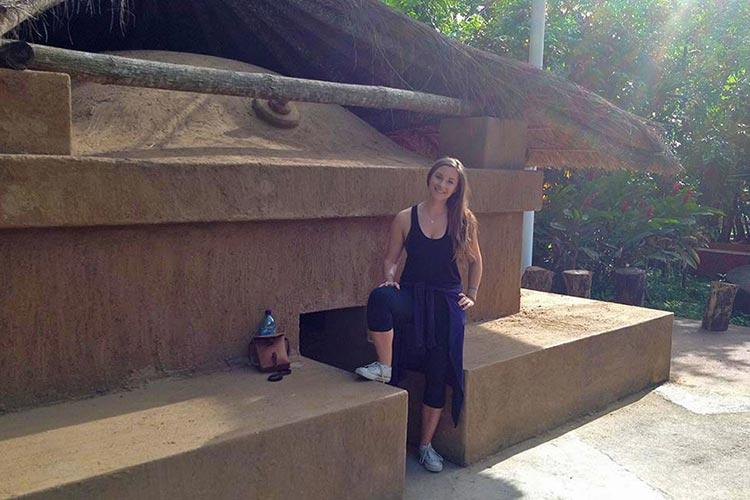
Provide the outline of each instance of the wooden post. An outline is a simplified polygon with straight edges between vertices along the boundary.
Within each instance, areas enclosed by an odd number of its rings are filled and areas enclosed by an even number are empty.
[[[702,325],[703,329],[711,331],[727,331],[735,299],[739,287],[734,284],[724,282],[712,281],[710,294],[705,309]]]
[[[439,154],[458,158],[467,168],[509,170],[521,170],[525,164],[527,145],[527,123],[522,120],[485,117],[453,119],[449,118],[441,121],[439,133]],[[504,268],[514,270],[514,279],[504,280],[494,284],[496,298],[508,296],[520,298],[519,289],[520,274],[523,269],[521,260],[522,244],[522,210],[520,207],[507,213],[499,214],[487,214],[488,217],[499,215],[503,217],[501,224],[503,237],[503,248],[502,261],[487,265],[499,265]],[[541,209],[543,176],[536,172],[519,172],[519,177],[534,178],[535,189],[528,198],[522,200],[527,210]],[[478,305],[481,309],[480,317],[494,317],[508,314],[508,310],[502,308],[498,299],[494,301],[480,301]],[[513,305],[512,313],[520,311],[520,300]]]
[[[468,167],[494,169],[519,170],[525,168],[527,149],[527,124],[524,120],[502,119],[491,117],[471,117],[467,118],[447,118],[442,120],[440,124],[440,144],[439,151],[441,156],[453,156],[459,158]]]
[[[640,306],[644,305],[646,286],[646,274],[645,270],[637,268],[620,268],[615,270],[615,301],[624,304]]]
[[[529,289],[547,292],[551,292],[553,284],[554,272],[538,266],[529,266],[524,271],[522,278],[522,287]]]
[[[567,295],[588,298],[590,298],[591,294],[592,275],[591,271],[585,270],[565,270],[563,273],[567,294]]]

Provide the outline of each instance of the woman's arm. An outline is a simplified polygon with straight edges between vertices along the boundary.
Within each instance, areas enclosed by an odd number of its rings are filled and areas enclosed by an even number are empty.
[[[471,254],[473,258],[469,260],[468,271],[468,285],[466,295],[473,300],[472,301],[476,302],[479,287],[481,282],[483,267],[482,258],[478,238],[478,234],[475,233],[471,242]]]
[[[405,210],[396,215],[391,225],[384,261],[384,272],[385,282],[380,286],[394,286],[399,289],[399,284],[395,281],[395,277],[397,270],[399,261],[404,248],[405,236],[409,230],[404,225],[410,221],[408,210]]]

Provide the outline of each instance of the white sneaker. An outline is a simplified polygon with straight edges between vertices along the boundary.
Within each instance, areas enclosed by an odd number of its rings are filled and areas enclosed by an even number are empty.
[[[436,452],[430,442],[425,446],[419,448],[419,463],[423,465],[428,471],[437,473],[442,471],[443,467],[443,457]]]
[[[364,378],[375,381],[386,383],[390,381],[391,377],[392,367],[376,361],[368,365],[356,369],[355,373]]]

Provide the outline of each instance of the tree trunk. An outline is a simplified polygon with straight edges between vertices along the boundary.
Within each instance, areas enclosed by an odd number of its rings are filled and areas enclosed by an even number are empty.
[[[646,284],[646,271],[638,268],[621,268],[615,270],[615,301],[624,304],[642,306],[645,298]]]
[[[734,241],[743,241],[747,239],[746,233],[744,227],[743,217],[741,212],[738,212],[735,218],[735,236]]]
[[[711,284],[711,289],[705,310],[702,325],[703,329],[711,331],[727,331],[736,295],[739,288],[736,284],[714,281]]]
[[[738,201],[738,194],[735,194],[732,199],[732,202],[728,210],[726,210],[725,216],[723,220],[721,234],[720,232],[719,241],[724,242],[730,242],[731,231],[734,226],[734,221],[736,217]]]
[[[748,229],[748,225],[750,221],[747,216],[742,212],[738,218],[739,225],[741,232],[741,240],[745,243],[750,237],[750,232]]]
[[[530,266],[525,269],[522,278],[522,287],[529,289],[547,292],[551,292],[553,284],[554,272],[538,266]]]
[[[567,270],[563,272],[567,295],[575,296],[579,297],[590,298],[591,294],[592,274],[590,271],[584,270]]]

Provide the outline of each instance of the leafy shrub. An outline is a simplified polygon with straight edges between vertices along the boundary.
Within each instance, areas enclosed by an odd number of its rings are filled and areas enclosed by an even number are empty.
[[[537,264],[558,271],[576,268],[594,270],[595,287],[603,288],[615,268],[632,266],[644,268],[657,267],[671,273],[675,268],[682,271],[697,267],[699,260],[696,249],[708,245],[708,233],[700,222],[702,218],[719,214],[717,210],[699,205],[693,189],[681,183],[660,180],[648,174],[618,171],[609,173],[582,173],[547,171],[545,176],[543,209],[537,214],[535,225],[535,260]]]
[[[697,320],[702,319],[707,300],[710,293],[710,279],[698,276],[692,276],[685,283],[676,277],[660,272],[652,271],[647,274],[647,286],[648,292],[647,296],[646,307],[671,311],[677,316]],[[750,326],[750,315],[741,313],[736,308],[730,319],[731,324],[743,326]]]

